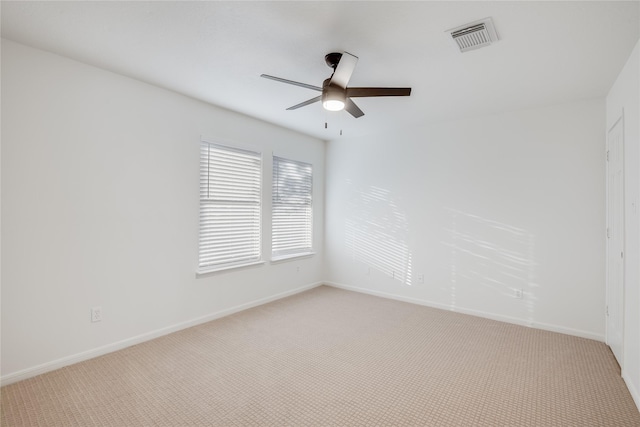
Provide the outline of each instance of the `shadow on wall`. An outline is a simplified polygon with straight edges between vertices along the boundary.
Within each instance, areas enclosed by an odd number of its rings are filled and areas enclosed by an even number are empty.
[[[399,208],[397,203],[392,198],[389,190],[377,187],[369,187],[363,190],[356,189],[351,181],[347,181],[351,194],[350,201],[347,206],[345,226],[345,242],[347,250],[352,259],[361,262],[406,285],[412,285],[412,259],[408,244],[409,227],[405,213]]]
[[[441,243],[450,250],[449,260],[444,265],[449,271],[450,281],[441,288],[449,298],[448,304],[452,309],[460,304],[459,297],[492,300],[502,305],[505,299],[516,299],[523,303],[511,306],[520,311],[525,308],[526,313],[517,313],[525,316],[533,323],[536,302],[535,263],[534,259],[535,239],[533,234],[524,229],[447,207],[446,216],[449,227],[445,229],[447,237]],[[347,180],[350,202],[346,205],[345,220],[345,248],[350,258],[380,272],[396,281],[409,286],[413,285],[412,270],[413,257],[408,243],[410,230],[407,215],[388,189],[373,186],[359,188]]]
[[[498,298],[510,298],[523,299],[529,322],[533,322],[536,298],[535,293],[536,284],[534,275],[536,264],[534,259],[535,236],[526,230],[458,210],[447,208],[451,226],[447,231],[448,241],[441,242],[451,250],[450,273],[451,282],[449,287],[451,308],[457,305],[456,297],[460,289],[464,288],[468,293],[470,289],[482,287],[482,296]]]

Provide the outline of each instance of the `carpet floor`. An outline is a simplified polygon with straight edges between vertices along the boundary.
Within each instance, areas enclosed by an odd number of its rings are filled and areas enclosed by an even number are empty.
[[[619,368],[608,347],[599,342],[322,286],[321,287],[1,388],[1,423],[6,426],[421,426],[640,426],[640,414],[620,376]]]

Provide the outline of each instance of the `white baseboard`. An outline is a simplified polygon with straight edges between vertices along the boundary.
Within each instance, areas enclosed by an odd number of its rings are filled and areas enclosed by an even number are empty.
[[[635,403],[637,409],[640,411],[640,394],[638,390],[633,383],[629,378],[625,371],[623,369],[622,376],[622,377]]]
[[[504,322],[554,332],[590,339],[602,342],[606,341],[604,335],[576,329],[538,322],[532,322],[528,320],[497,314],[456,306],[452,306],[435,302],[367,289],[339,283],[325,281],[324,284],[330,286],[338,288],[401,301],[445,310],[465,314],[481,317]]]
[[[73,364],[90,359],[150,340],[181,330],[217,319],[254,307],[309,290],[323,284],[325,282],[317,282],[311,284],[239,305],[203,316],[146,333],[83,352],[48,362],[12,373],[0,377],[0,385],[4,386],[13,383],[64,367]]]

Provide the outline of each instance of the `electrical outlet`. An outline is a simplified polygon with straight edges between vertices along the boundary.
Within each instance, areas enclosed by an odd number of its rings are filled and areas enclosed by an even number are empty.
[[[300,266],[297,266],[296,268],[296,272],[299,273],[300,271]]]
[[[513,289],[513,297],[517,299],[522,299],[523,297],[523,293],[522,289]]]
[[[93,307],[91,310],[91,322],[100,322],[102,319],[102,314],[101,307]]]

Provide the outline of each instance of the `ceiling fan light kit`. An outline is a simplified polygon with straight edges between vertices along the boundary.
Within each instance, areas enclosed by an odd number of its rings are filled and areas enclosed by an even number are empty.
[[[342,101],[338,99],[325,99],[327,100],[323,101],[323,106],[326,110],[331,111],[340,111],[344,109],[346,104]]]
[[[345,105],[346,95],[344,89],[330,83],[330,79],[326,79],[323,84],[322,104],[325,109],[329,111],[340,111],[344,109]]]
[[[311,85],[264,74],[261,77],[321,92],[321,95],[287,108],[287,110],[293,110],[320,101],[325,109],[329,111],[340,111],[344,109],[355,118],[361,117],[365,114],[353,101],[351,97],[409,96],[412,88],[393,88],[363,87],[351,88],[347,86],[359,58],[347,52],[342,53],[334,52],[325,55],[325,63],[334,70],[330,78],[324,81],[322,87]]]

